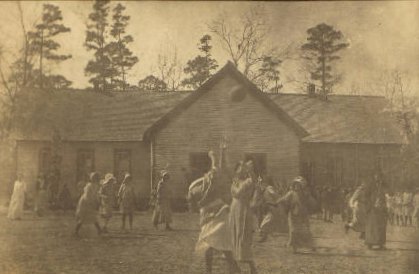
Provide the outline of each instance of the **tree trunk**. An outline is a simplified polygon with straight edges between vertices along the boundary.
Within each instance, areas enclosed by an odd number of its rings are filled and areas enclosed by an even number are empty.
[[[122,49],[121,42],[122,44],[121,38],[121,34],[119,31],[118,36],[118,40],[119,51],[121,60],[121,64],[122,82],[122,90],[124,91],[126,90],[126,86],[125,71],[123,63],[123,58]]]
[[[325,71],[325,51],[323,43],[324,39],[324,34],[323,34],[321,46],[321,59],[322,73],[321,77],[322,91],[322,95],[326,100],[326,88]]]
[[[39,74],[40,78],[40,87],[42,90],[43,86],[43,45],[44,39],[43,34],[43,30],[41,30],[41,35],[40,52],[40,76]]]
[[[22,86],[25,87],[27,83],[27,68],[28,60],[27,62],[28,56],[28,41],[25,34],[25,43],[24,58],[23,71],[24,69],[23,76],[23,81]]]

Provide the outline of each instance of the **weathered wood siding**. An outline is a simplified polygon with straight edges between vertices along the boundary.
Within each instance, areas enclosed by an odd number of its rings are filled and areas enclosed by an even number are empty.
[[[210,90],[204,94],[170,122],[162,127],[155,136],[153,153],[155,158],[154,167],[155,174],[167,165],[171,175],[174,192],[177,197],[185,197],[186,193],[184,176],[181,171],[182,168],[189,169],[190,165],[189,153],[200,152],[206,152],[212,148],[218,155],[220,140],[223,135],[227,138],[226,160],[231,171],[235,163],[242,159],[245,153],[266,153],[267,159],[267,173],[275,180],[288,180],[299,173],[299,138],[293,130],[279,119],[278,115],[268,108],[252,94],[244,90],[245,98],[239,102],[232,101],[232,91],[238,88],[239,83],[231,77],[227,76],[221,80]]]
[[[141,142],[63,142],[61,149],[61,154],[62,158],[61,167],[61,182],[66,182],[68,185],[73,197],[77,196],[76,190],[77,182],[77,154],[80,149],[92,149],[94,152],[94,160],[95,170],[100,173],[102,177],[109,172],[114,173],[114,153],[116,149],[125,149],[131,151],[131,171],[134,181],[136,191],[140,199],[147,200],[150,192],[150,154],[148,144]],[[35,183],[39,168],[39,155],[41,150],[50,146],[49,142],[23,141],[18,142],[17,161],[17,172],[22,172],[29,187],[31,197],[35,189]]]
[[[400,164],[400,145],[362,144],[337,144],[315,143],[302,143],[301,150],[302,165],[310,162],[312,166],[311,175],[307,174],[307,177],[312,176],[313,184],[320,185],[334,184],[346,186],[357,186],[360,182],[371,180],[374,173],[381,169],[385,178],[389,185],[397,188],[402,179]],[[332,178],[329,176],[334,169],[337,175]]]

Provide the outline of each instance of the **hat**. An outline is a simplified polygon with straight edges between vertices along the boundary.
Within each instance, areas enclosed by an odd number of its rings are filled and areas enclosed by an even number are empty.
[[[161,178],[162,178],[166,176],[167,175],[169,175],[169,172],[167,170],[163,170],[160,172]]]
[[[115,178],[112,173],[107,173],[105,176],[104,181],[103,183],[105,184],[112,180],[116,179]]]
[[[128,173],[126,173],[124,177],[123,182],[124,183],[128,180],[132,178],[130,174]]]
[[[293,182],[302,183],[300,184],[305,184],[306,182],[306,181],[302,176],[298,176],[294,178],[293,181]]]
[[[91,182],[92,181],[99,181],[100,177],[99,179],[99,174],[96,172],[91,172],[89,176]]]

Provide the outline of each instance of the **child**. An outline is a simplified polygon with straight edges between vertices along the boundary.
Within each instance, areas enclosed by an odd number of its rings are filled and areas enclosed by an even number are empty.
[[[35,210],[34,210],[38,217],[42,217],[45,213],[48,201],[48,196],[47,189],[48,189],[45,177],[41,172],[38,176],[36,183],[36,199]]]
[[[130,230],[132,231],[133,227],[133,215],[135,207],[135,195],[134,188],[132,184],[132,179],[131,175],[127,173],[125,176],[118,193],[118,197],[121,211],[122,211],[122,230],[125,231],[125,223],[127,215],[129,219]]]
[[[108,223],[112,216],[113,205],[114,203],[113,197],[114,195],[113,186],[115,179],[113,175],[114,174],[108,173],[105,177],[104,181],[101,186],[99,191],[100,201],[101,199],[100,211],[100,215],[104,220],[104,225],[102,229],[102,231],[106,233],[107,232],[107,227]]]
[[[413,198],[414,211],[413,216],[416,222],[416,228],[419,229],[419,188],[417,188],[415,194]]]
[[[101,233],[101,229],[98,223],[98,219],[97,218],[98,214],[99,198],[98,194],[100,177],[98,173],[92,172],[90,175],[90,182],[87,183],[85,187],[82,195],[79,200],[76,212],[76,216],[77,224],[75,230],[75,236],[79,237],[79,231],[83,223],[84,224],[89,224],[93,223],[97,230],[98,235],[102,234]]]
[[[171,196],[170,181],[169,183],[170,177],[168,171],[162,171],[161,176],[162,177],[157,186],[156,195],[156,201],[155,205],[152,219],[154,228],[158,230],[158,225],[164,223],[166,227],[166,230],[172,230],[170,223],[172,222],[171,211]]]
[[[408,222],[410,226],[411,224],[412,226],[412,214],[414,209],[413,204],[413,193],[409,192],[408,189],[406,189],[402,196],[402,208],[403,222],[404,226],[408,226]]]
[[[394,212],[397,226],[402,226],[404,222],[403,223],[402,205],[403,201],[402,197],[402,193],[398,192],[397,191],[394,197]]]
[[[19,174],[16,181],[15,180],[13,191],[10,202],[9,207],[8,214],[8,218],[14,220],[20,220],[23,214],[24,201],[25,201],[26,186],[25,182],[23,180],[23,175]]]
[[[62,209],[64,213],[64,215],[66,211],[72,208],[73,208],[73,204],[71,194],[69,189],[67,185],[67,183],[64,183],[62,187],[62,189],[59,195],[59,202],[58,200],[61,209]]]

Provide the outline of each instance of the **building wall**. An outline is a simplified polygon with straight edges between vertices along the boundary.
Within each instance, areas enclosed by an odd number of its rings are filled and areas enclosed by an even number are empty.
[[[267,174],[275,180],[288,180],[299,173],[299,138],[293,130],[279,119],[277,115],[269,109],[250,93],[244,91],[245,96],[241,102],[231,100],[233,91],[241,88],[234,78],[227,76],[221,80],[210,90],[204,94],[170,122],[162,127],[157,133],[153,141],[154,167],[154,174],[158,174],[159,171],[167,166],[171,174],[174,192],[177,197],[184,197],[187,191],[185,177],[181,168],[190,169],[190,153],[207,152],[211,149],[218,155],[221,137],[226,137],[227,146],[226,151],[226,160],[228,168],[232,171],[234,164],[243,159],[244,153],[266,153],[267,165]],[[155,176],[154,180],[158,180],[158,176]]]
[[[370,180],[377,171],[382,170],[385,179],[389,185],[396,188],[402,179],[400,164],[400,145],[360,144],[335,144],[313,143],[302,143],[302,168],[307,177],[312,177],[313,184],[320,185],[334,185],[355,186],[364,181]],[[307,171],[304,167],[305,164],[311,165],[311,170]]]
[[[66,182],[68,185],[73,197],[77,197],[77,155],[79,150],[90,149],[94,150],[94,162],[95,170],[100,173],[102,177],[109,172],[114,173],[114,153],[116,149],[126,149],[131,151],[131,171],[134,181],[134,185],[139,199],[144,201],[149,198],[150,190],[150,158],[149,145],[142,142],[63,142],[60,152],[62,158],[61,167],[61,182]],[[27,182],[31,197],[35,189],[35,183],[39,170],[39,154],[42,149],[50,146],[49,142],[18,141],[17,162],[17,172],[23,173]]]

